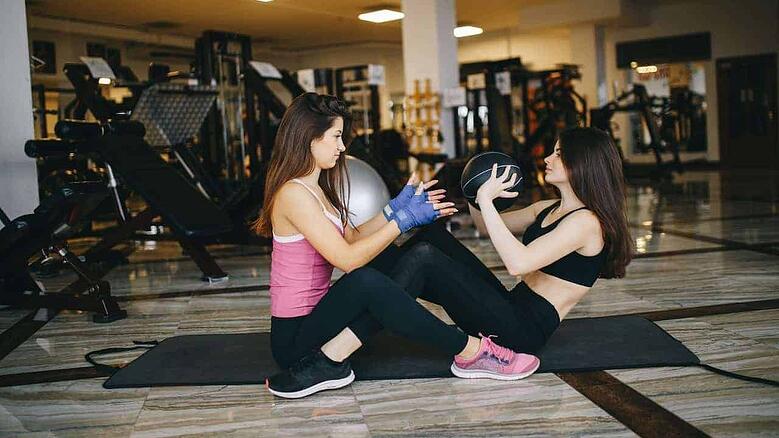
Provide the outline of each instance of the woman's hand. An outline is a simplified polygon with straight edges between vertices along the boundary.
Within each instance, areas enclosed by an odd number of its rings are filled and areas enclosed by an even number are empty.
[[[393,213],[392,220],[396,222],[401,233],[405,232],[413,228],[429,224],[441,217],[449,216],[457,212],[453,202],[440,202],[444,196],[442,193],[435,196],[435,200],[430,199],[428,194],[424,193],[424,185],[420,184],[411,199],[405,207]]]
[[[411,176],[402,190],[396,197],[390,200],[383,210],[384,215],[387,220],[391,220],[394,213],[408,206],[411,201],[414,197],[420,195],[417,193],[421,188],[421,194],[425,196],[425,200],[435,203],[444,199],[446,190],[442,189],[433,190],[428,192],[427,189],[435,185],[439,180],[433,180],[421,183],[415,171]]]
[[[428,204],[432,204],[434,209],[438,212],[438,217],[450,216],[459,211],[454,206],[454,202],[446,202],[445,197],[446,189],[438,189],[430,191],[426,190],[439,182],[435,179],[428,182],[420,184],[415,191],[414,196],[411,202],[418,202],[421,200],[425,200]],[[416,176],[415,172],[412,178]]]
[[[481,185],[477,192],[476,203],[482,205],[491,203],[494,199],[499,197],[504,198],[513,198],[518,196],[519,192],[508,192],[507,190],[515,185],[517,177],[516,173],[509,177],[510,167],[507,165],[502,175],[498,176],[498,166],[497,163],[493,165],[490,178]]]

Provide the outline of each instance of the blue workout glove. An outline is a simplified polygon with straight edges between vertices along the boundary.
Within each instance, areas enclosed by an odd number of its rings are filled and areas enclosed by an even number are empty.
[[[388,221],[392,220],[394,212],[406,207],[413,197],[416,190],[416,186],[410,184],[406,184],[399,194],[394,198],[390,200],[388,204],[384,207],[382,211],[385,217]]]
[[[418,195],[414,195],[405,207],[393,212],[392,218],[397,224],[402,234],[403,233],[413,228],[429,224],[438,219],[438,212],[434,209],[433,204],[427,202],[427,195],[425,193]]]

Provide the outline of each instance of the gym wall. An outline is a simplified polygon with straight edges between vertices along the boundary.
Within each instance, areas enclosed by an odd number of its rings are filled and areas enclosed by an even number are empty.
[[[36,29],[29,29],[29,35],[30,45],[37,40],[54,42],[56,53],[56,73],[52,75],[33,73],[33,81],[37,83],[43,82],[48,86],[56,86],[68,88],[73,87],[64,74],[63,69],[65,63],[79,62],[79,56],[86,56],[86,49],[87,43],[99,43],[111,48],[118,48],[121,53],[122,64],[130,67],[141,80],[147,79],[147,70],[149,62],[153,61],[160,62],[170,65],[172,70],[183,69],[189,70],[189,61],[178,57],[174,57],[159,59],[150,57],[150,51],[186,53],[185,49],[174,47],[168,47],[156,48],[121,39],[121,35],[117,34],[116,38],[109,38],[102,36],[93,36]],[[194,50],[191,51],[194,60]]]
[[[458,49],[458,62],[463,63],[491,60],[498,60],[516,57],[520,57],[523,63],[536,70],[550,69],[560,63],[570,63],[572,59],[571,52],[570,31],[566,29],[555,29],[530,32],[504,31],[496,34],[488,33],[459,40]]]

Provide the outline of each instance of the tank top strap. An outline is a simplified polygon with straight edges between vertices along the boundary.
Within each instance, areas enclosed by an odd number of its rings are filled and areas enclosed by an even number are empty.
[[[332,222],[342,231],[344,230],[344,225],[338,217],[329,212],[320,198],[311,188],[299,179],[295,178],[290,181],[301,185],[307,189],[317,200],[320,204],[323,214]]]
[[[319,202],[323,212],[325,213],[329,213],[326,208],[324,204],[316,193],[306,184],[302,181],[296,178],[295,178],[290,181],[301,185],[313,195],[317,200]]]

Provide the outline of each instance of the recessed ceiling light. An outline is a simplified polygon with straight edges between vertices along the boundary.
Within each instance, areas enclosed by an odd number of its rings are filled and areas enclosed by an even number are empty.
[[[654,65],[649,65],[651,66],[637,66],[636,71],[640,74],[654,73],[658,71],[658,67]]]
[[[367,21],[375,23],[381,23],[403,19],[405,15],[401,12],[387,9],[378,10],[360,14],[358,17],[360,20]]]
[[[483,29],[479,27],[468,25],[456,27],[453,31],[454,36],[458,38],[471,36],[478,35],[483,33]]]
[[[273,1],[274,0],[256,0],[256,1],[264,3],[269,3]]]

